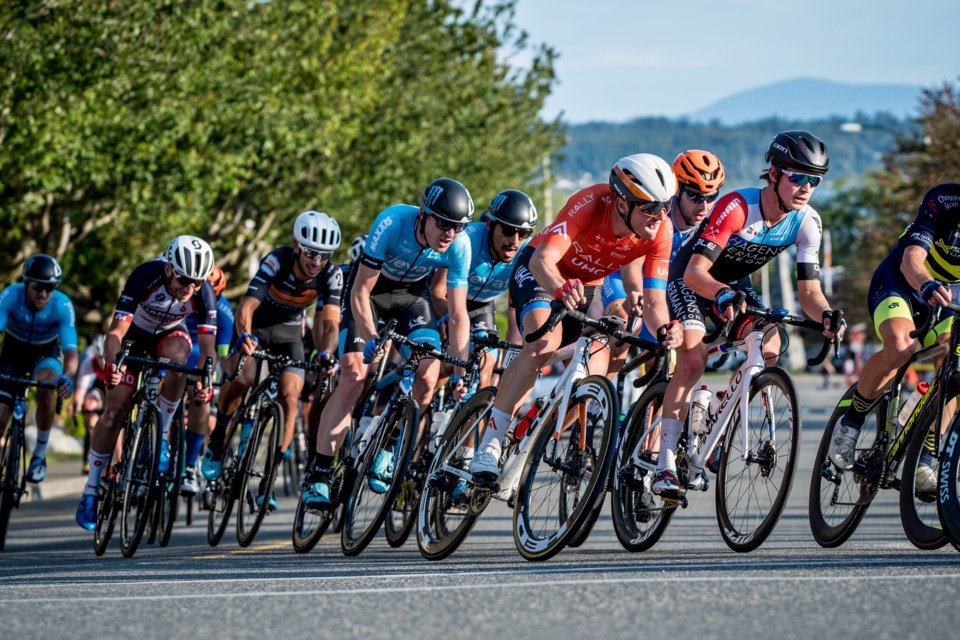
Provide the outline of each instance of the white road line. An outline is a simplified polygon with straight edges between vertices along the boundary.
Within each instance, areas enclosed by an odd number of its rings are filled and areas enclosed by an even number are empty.
[[[920,581],[943,580],[960,582],[960,574],[920,574],[911,576],[897,575],[864,576],[851,574],[843,576],[775,576],[675,577],[651,576],[632,578],[612,578],[577,580],[555,580],[437,586],[379,587],[338,590],[328,589],[273,592],[265,591],[226,593],[165,594],[136,596],[104,596],[0,599],[0,605],[13,604],[106,602],[187,600],[211,599],[282,597],[297,597],[397,593],[504,589],[509,588],[553,587],[568,585],[576,586],[609,584],[664,583],[681,583],[694,582],[698,583],[759,582],[837,582]]]

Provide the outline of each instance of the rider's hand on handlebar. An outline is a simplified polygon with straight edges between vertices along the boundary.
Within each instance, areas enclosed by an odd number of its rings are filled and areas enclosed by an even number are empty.
[[[212,401],[214,394],[214,389],[212,385],[204,388],[202,380],[197,380],[195,384],[195,399],[198,404],[206,404]]]
[[[459,376],[453,376],[448,382],[449,392],[452,398],[457,402],[462,401],[468,391],[463,377],[458,375]]]
[[[951,302],[951,292],[944,284],[937,280],[930,280],[920,287],[919,293],[924,302],[933,307]]]
[[[237,345],[246,356],[250,356],[257,348],[259,341],[257,337],[248,332],[243,332],[238,336]]]
[[[109,386],[114,387],[120,383],[127,369],[126,365],[122,365],[118,370],[115,364],[110,364],[108,370],[108,382]]]
[[[581,304],[586,302],[585,291],[582,282],[578,279],[567,279],[561,286],[556,289],[555,294],[556,299],[562,301],[566,308],[571,310],[575,309]]]
[[[835,326],[835,318],[839,311],[837,310],[827,310],[823,312],[822,321],[824,328],[823,335],[830,340],[842,341],[847,325],[846,321],[841,318],[839,326]]]
[[[730,322],[734,319],[736,312],[733,305],[736,294],[731,288],[724,286],[717,291],[715,295],[715,301],[714,310],[721,319],[725,322]]]
[[[642,301],[643,299],[641,291],[629,291],[624,303],[624,310],[629,316],[634,315],[639,317],[642,316]]]
[[[672,349],[679,348],[683,341],[683,328],[677,320],[671,320],[670,322],[660,327],[657,332],[658,340],[665,349]]]
[[[314,363],[321,367],[322,371],[327,374],[332,375],[337,371],[339,364],[336,356],[326,351],[322,352],[318,353],[314,359]]]
[[[378,360],[382,354],[378,350],[378,338],[372,338],[364,345],[363,356],[363,360],[365,364],[370,364]]]
[[[58,391],[59,397],[64,400],[68,399],[72,395],[73,389],[73,385],[71,380],[67,375],[62,375],[57,379]]]

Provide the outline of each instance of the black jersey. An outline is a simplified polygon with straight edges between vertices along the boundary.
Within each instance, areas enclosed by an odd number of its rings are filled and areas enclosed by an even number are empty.
[[[324,305],[340,305],[343,279],[340,267],[330,260],[316,277],[305,281],[297,279],[293,271],[296,258],[293,247],[277,248],[264,258],[245,295],[262,301],[253,316],[252,329],[284,324],[300,324],[305,310],[313,304]]]

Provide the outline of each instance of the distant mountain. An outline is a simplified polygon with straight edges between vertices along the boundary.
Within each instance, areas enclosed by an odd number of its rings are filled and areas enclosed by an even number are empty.
[[[737,124],[756,121],[774,117],[803,120],[820,119],[835,116],[851,117],[859,113],[870,115],[881,113],[889,113],[899,118],[906,118],[914,115],[922,87],[918,85],[876,84],[849,84],[810,78],[799,78],[762,86],[736,93],[690,115],[690,120],[706,122],[717,120],[725,124]]]

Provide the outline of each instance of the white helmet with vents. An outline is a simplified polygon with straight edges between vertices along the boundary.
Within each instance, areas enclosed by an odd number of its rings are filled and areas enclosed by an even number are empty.
[[[175,273],[193,280],[206,280],[213,270],[214,266],[214,257],[212,249],[207,242],[197,237],[188,235],[179,235],[171,241],[164,255],[164,259],[170,264]]]
[[[315,251],[333,253],[341,244],[341,232],[338,224],[329,214],[315,211],[307,211],[300,214],[295,221],[294,230],[294,239],[302,246]]]

